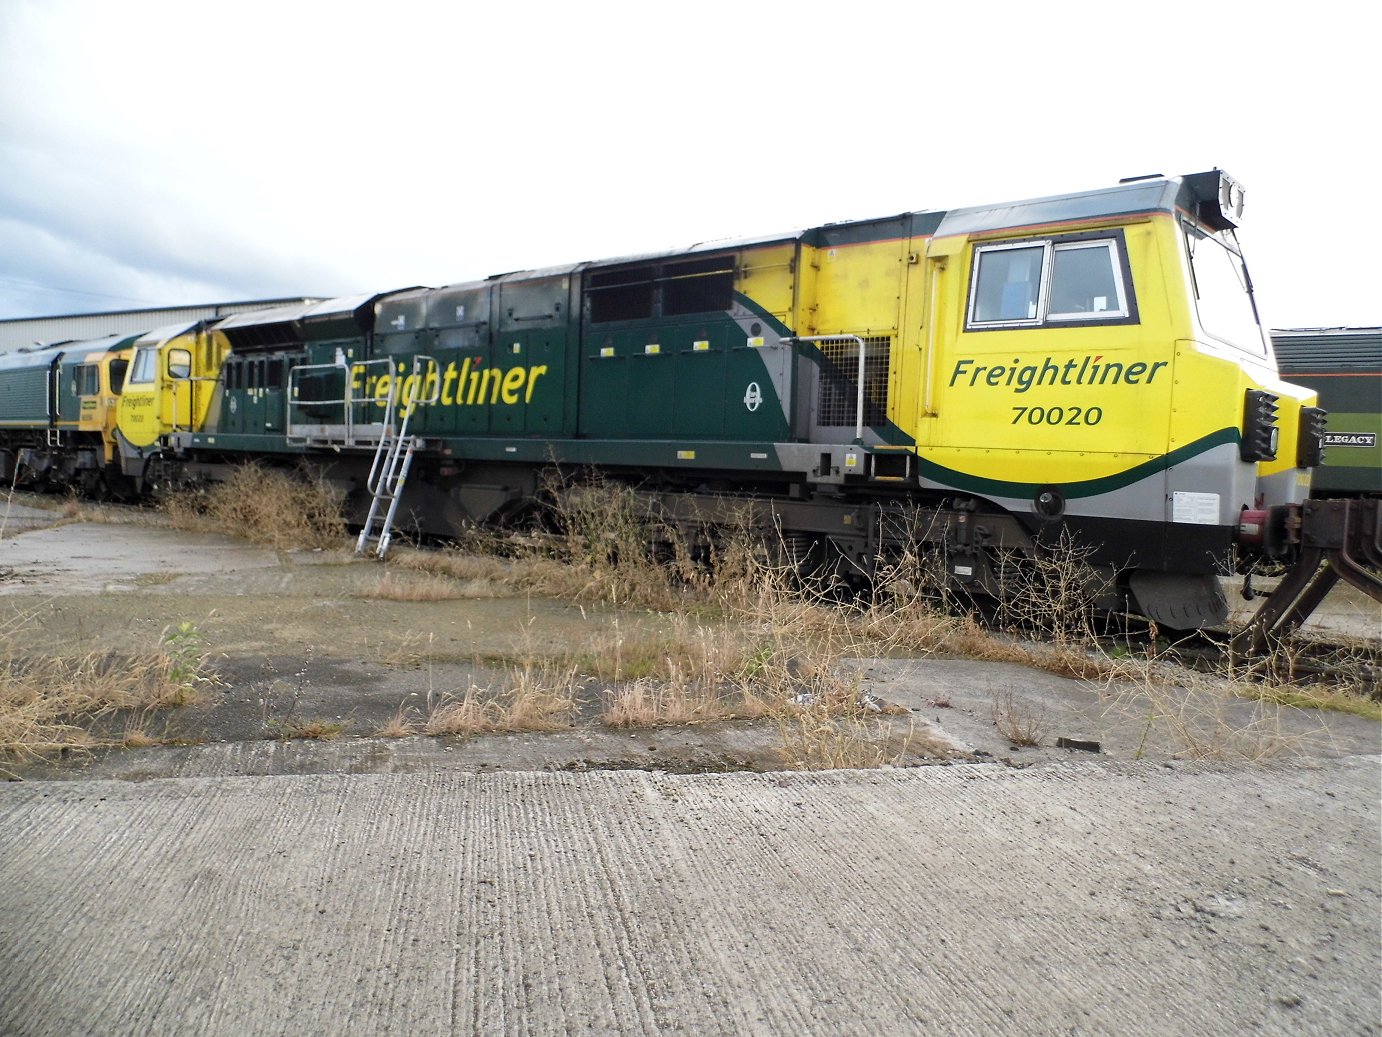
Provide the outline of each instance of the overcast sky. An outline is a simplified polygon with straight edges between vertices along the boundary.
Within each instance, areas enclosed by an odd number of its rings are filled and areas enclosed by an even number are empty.
[[[1365,6],[1324,0],[1298,6],[1205,0],[1157,5],[1098,2],[834,3],[696,0],[686,3],[417,2],[0,0],[0,318],[285,296],[334,295],[464,281],[498,272],[682,247],[704,239],[748,237],[832,221],[1023,198],[1110,185],[1123,176],[1226,168],[1246,186],[1244,244],[1267,322],[1273,327],[1382,326],[1375,33]]]

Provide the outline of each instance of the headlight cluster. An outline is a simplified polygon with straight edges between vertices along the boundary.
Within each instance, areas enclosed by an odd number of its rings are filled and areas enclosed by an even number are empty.
[[[1327,413],[1322,407],[1303,407],[1300,412],[1300,422],[1297,452],[1297,466],[1301,468],[1313,468],[1322,464],[1324,457],[1324,442]]]
[[[1278,396],[1265,391],[1252,389],[1246,391],[1240,448],[1241,459],[1248,462],[1268,461],[1276,459],[1279,442],[1279,428],[1277,424]]]

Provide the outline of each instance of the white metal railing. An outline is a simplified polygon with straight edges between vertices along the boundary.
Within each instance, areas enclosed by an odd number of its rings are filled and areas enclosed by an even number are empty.
[[[287,390],[288,435],[295,437],[338,438],[351,445],[366,431],[372,444],[384,429],[392,426],[397,409],[402,404],[409,416],[418,407],[436,403],[440,395],[439,366],[434,358],[420,353],[412,357],[412,368],[407,376],[400,376],[395,369],[396,358],[386,357],[355,361],[339,353],[332,363],[295,365],[288,371]],[[302,385],[307,375],[340,373],[342,386],[341,395],[302,399]],[[340,408],[341,422],[307,422],[302,420],[303,410],[310,407]],[[377,420],[365,420],[360,408],[383,408]],[[363,392],[355,391],[358,380],[368,389]],[[410,384],[407,399],[403,399],[404,387]]]

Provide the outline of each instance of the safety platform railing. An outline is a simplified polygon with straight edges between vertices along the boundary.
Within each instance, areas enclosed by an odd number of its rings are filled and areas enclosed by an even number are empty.
[[[394,376],[394,360],[388,357],[362,361],[349,360],[339,352],[332,363],[296,365],[289,369],[287,383],[287,439],[298,445],[342,447],[375,447],[391,425],[393,404],[398,381]],[[335,376],[341,379],[340,395],[331,395],[329,391]],[[340,420],[302,420],[307,417],[324,418],[331,416]],[[304,399],[304,382],[313,387]],[[357,382],[366,389],[357,392]],[[326,394],[318,394],[324,387]]]

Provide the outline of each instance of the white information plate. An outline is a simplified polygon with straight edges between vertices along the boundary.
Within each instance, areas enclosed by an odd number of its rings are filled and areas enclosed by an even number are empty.
[[[1220,494],[1214,493],[1174,491],[1172,502],[1172,521],[1176,523],[1217,525],[1219,521]]]

